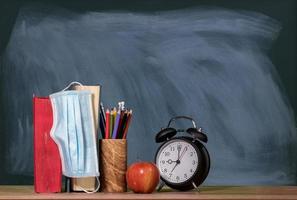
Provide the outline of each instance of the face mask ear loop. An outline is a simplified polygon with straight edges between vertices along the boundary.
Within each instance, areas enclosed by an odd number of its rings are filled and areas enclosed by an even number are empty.
[[[79,186],[79,190],[80,189],[86,193],[90,194],[95,193],[99,190],[100,186],[100,182],[98,177],[96,177],[97,183],[98,183],[96,189],[92,191],[87,190]]]
[[[71,86],[76,85],[84,86],[79,82],[75,81],[71,82],[67,87],[65,87],[62,91],[68,90]]]

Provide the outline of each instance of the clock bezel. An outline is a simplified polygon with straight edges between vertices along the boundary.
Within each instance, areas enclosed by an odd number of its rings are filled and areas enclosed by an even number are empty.
[[[193,181],[195,183],[199,178],[198,173],[203,170],[203,160],[202,156],[203,156],[200,150],[197,145],[193,142],[193,138],[188,137],[184,136],[180,136],[182,137],[175,137],[168,140],[163,143],[157,150],[155,156],[155,163],[158,168],[157,159],[158,153],[168,142],[172,143],[173,140],[181,140],[191,145],[195,150],[197,154],[198,160],[198,164],[193,174],[188,180],[181,182],[177,183],[171,182],[162,177],[161,173],[160,172],[160,177],[163,182],[168,186],[175,189],[182,190],[186,190],[191,187],[193,187],[192,184]]]

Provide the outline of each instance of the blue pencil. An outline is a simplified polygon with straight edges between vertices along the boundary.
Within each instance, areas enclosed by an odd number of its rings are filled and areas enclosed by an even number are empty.
[[[119,125],[120,117],[120,112],[121,114],[120,109],[117,113],[115,121],[114,126],[112,137],[112,139],[116,139],[117,138],[117,134]]]

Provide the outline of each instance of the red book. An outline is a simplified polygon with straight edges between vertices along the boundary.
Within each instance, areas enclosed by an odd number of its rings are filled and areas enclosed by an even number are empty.
[[[34,188],[36,193],[42,193],[61,192],[62,179],[61,162],[58,147],[50,136],[50,131],[52,127],[53,121],[53,116],[51,103],[49,98],[45,97],[33,97],[33,117],[34,139]]]

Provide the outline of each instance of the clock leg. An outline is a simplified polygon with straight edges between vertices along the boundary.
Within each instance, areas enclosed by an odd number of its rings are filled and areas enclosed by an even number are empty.
[[[158,193],[160,191],[162,191],[160,190],[164,187],[165,183],[162,181],[161,180],[157,188]]]
[[[194,182],[192,182],[193,187],[194,187],[197,192],[200,192],[199,188],[198,188]]]

